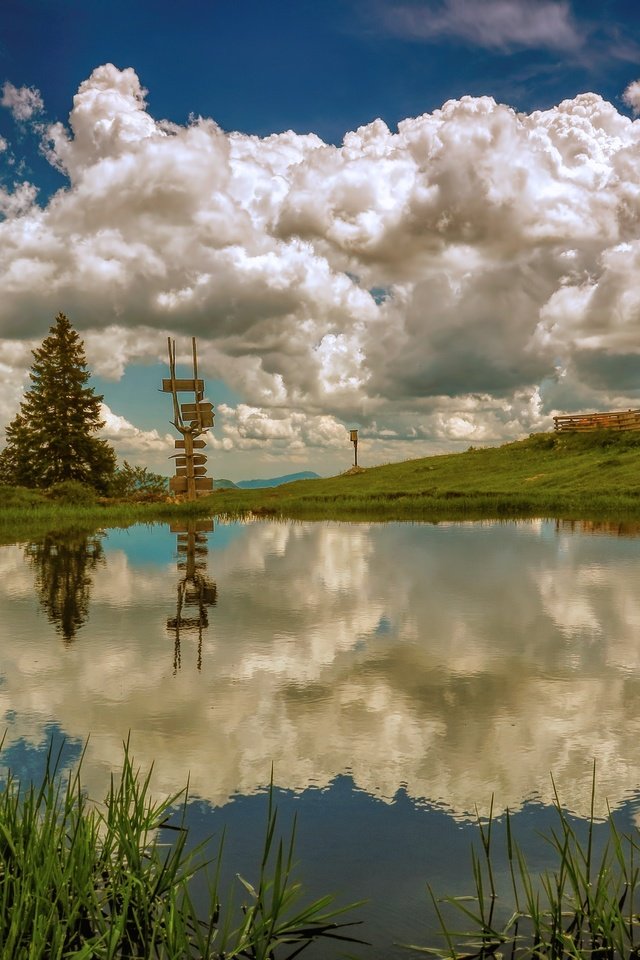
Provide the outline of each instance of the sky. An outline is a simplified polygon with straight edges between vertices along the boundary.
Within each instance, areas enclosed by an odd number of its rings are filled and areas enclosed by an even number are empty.
[[[354,462],[348,429],[359,429],[358,461],[365,466],[503,442],[553,428],[553,413],[640,408],[640,6],[630,0],[233,0],[109,0],[2,0],[0,26],[0,441],[28,386],[32,354],[62,310],[83,338],[93,384],[104,399],[104,434],[122,459],[170,474],[174,436],[170,399],[159,391],[170,337],[187,374],[193,336],[197,338],[200,369],[217,416],[208,443],[210,475],[237,480],[314,470],[321,475],[339,474]]]

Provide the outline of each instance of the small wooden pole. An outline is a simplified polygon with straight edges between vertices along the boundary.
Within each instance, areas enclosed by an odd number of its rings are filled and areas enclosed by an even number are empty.
[[[175,342],[168,336],[168,344],[169,362],[173,404],[174,412],[174,420],[176,428],[180,429],[182,423],[180,415],[180,409],[177,397],[176,382]]]
[[[358,430],[353,428],[350,432],[350,439],[354,446],[354,468],[358,466],[357,452],[358,440]]]
[[[187,463],[187,500],[192,501],[197,498],[194,469],[193,452],[193,435],[189,432],[184,432],[185,448],[185,455]]]
[[[194,386],[197,387],[198,371],[197,357],[196,338],[192,336],[192,350],[193,364]],[[198,429],[200,433],[202,430],[202,421],[199,403],[202,398],[197,390],[194,391],[195,395],[196,415],[198,423]]]
[[[194,381],[197,381],[198,377],[197,349],[196,342],[196,338],[192,336],[192,351],[193,359]],[[200,392],[196,391],[196,402],[202,399]]]

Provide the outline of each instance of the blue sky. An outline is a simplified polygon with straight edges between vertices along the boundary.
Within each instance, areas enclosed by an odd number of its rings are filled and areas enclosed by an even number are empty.
[[[573,95],[592,89],[625,110],[621,93],[636,76],[640,41],[640,6],[630,0],[584,0],[548,5],[567,10],[566,20],[575,32],[575,46],[497,36],[494,44],[476,41],[465,30],[456,35],[455,22],[430,38],[409,23],[391,26],[394,10],[411,9],[427,19],[447,5],[440,2],[402,3],[348,0],[185,0],[181,3],[112,0],[108,3],[62,0],[4,0],[0,48],[1,75],[17,86],[35,87],[42,92],[48,118],[66,121],[76,89],[97,65],[111,61],[119,67],[133,66],[148,91],[152,115],[185,124],[191,113],[214,118],[226,131],[237,130],[262,136],[291,129],[299,133],[315,132],[325,141],[339,145],[345,133],[380,117],[391,127],[406,117],[417,116],[462,95],[489,95],[522,111],[545,109]],[[65,184],[46,163],[30,153],[33,173],[45,192]],[[6,137],[16,134],[10,116],[3,115],[0,129]],[[469,3],[477,20],[483,20],[483,1]]]
[[[330,475],[352,462],[346,428],[359,425],[364,464],[500,441],[549,427],[554,410],[638,406],[637,273],[639,148],[640,7],[630,2],[487,0],[329,0],[323,3],[249,0],[81,3],[76,0],[4,0],[0,30],[0,250],[6,260],[0,310],[4,381],[0,396],[0,426],[16,413],[31,354],[59,310],[64,310],[84,337],[96,384],[109,408],[107,430],[120,455],[161,469],[169,452],[166,400],[151,388],[163,364],[168,334],[187,358],[191,335],[197,335],[210,399],[219,407],[212,443],[213,474],[238,479],[308,468]]]

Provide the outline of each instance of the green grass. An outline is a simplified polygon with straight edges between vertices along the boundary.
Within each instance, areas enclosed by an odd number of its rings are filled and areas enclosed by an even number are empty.
[[[43,493],[7,487],[0,488],[0,543],[33,536],[48,529],[69,526],[91,529],[145,522],[160,522],[180,517],[221,515],[236,516],[250,515],[316,520],[407,520],[430,521],[541,516],[568,519],[640,519],[640,432],[601,431],[579,434],[539,434],[509,444],[367,468],[328,479],[302,480],[277,487],[251,490],[220,489],[194,503],[104,501],[88,506],[54,502]]]
[[[440,900],[429,890],[439,921],[445,945],[442,949],[414,946],[413,950],[455,960],[473,957],[509,957],[513,960],[573,960],[636,960],[640,954],[640,846],[637,833],[625,836],[619,832],[610,813],[608,819],[608,838],[601,851],[596,855],[594,806],[595,790],[595,770],[594,766],[591,809],[585,837],[579,837],[556,794],[557,827],[540,840],[549,846],[555,861],[554,867],[540,875],[531,870],[513,834],[507,812],[506,851],[510,888],[500,903],[492,837],[492,817],[486,823],[479,820],[480,850],[472,851],[473,894],[466,897],[448,897]]]
[[[265,490],[219,490],[206,500],[213,512],[234,514],[248,512],[259,515],[312,519],[428,520],[544,516],[578,519],[640,518],[640,433],[603,431],[586,434],[540,434],[506,445],[373,467],[328,479],[300,481]]]
[[[103,805],[92,804],[83,793],[79,769],[64,783],[58,772],[59,757],[49,756],[42,783],[21,785],[10,773],[0,793],[0,950],[5,960],[129,960],[133,958],[187,958],[275,960],[295,957],[316,940],[361,942],[343,932],[350,923],[336,919],[352,908],[335,909],[330,895],[305,904],[300,883],[293,876],[294,831],[287,842],[277,837],[277,812],[270,801],[263,850],[258,859],[254,883],[240,879],[243,900],[241,912],[221,908],[218,887],[219,866],[209,878],[209,910],[201,917],[192,902],[192,880],[209,869],[203,845],[189,851],[185,817],[187,791],[156,803],[150,796],[150,772],[144,777],[135,767],[126,744],[122,774],[114,779]],[[183,810],[176,824],[172,815],[180,802]]]
[[[199,501],[195,503],[150,502],[146,503],[105,502],[87,506],[52,502],[42,493],[18,488],[0,487],[0,544],[34,539],[53,530],[91,533],[100,528],[129,526],[139,523],[155,523],[206,516],[210,515],[210,506]]]

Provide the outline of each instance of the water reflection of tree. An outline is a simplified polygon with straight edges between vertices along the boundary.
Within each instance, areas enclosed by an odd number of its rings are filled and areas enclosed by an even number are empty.
[[[39,599],[50,621],[67,642],[72,641],[87,618],[92,581],[91,574],[99,564],[104,562],[103,549],[101,541],[102,533],[91,534],[62,532],[51,532],[39,540],[28,543],[24,552],[37,570],[35,584]]]

